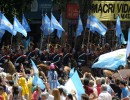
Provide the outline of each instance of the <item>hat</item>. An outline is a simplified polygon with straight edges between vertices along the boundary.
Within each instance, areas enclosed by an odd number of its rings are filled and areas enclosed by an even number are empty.
[[[54,63],[51,63],[50,65],[50,69],[55,69],[55,67]]]

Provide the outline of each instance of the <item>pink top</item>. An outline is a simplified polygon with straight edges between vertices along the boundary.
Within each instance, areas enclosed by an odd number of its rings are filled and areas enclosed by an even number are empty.
[[[32,100],[37,100],[39,98],[37,98],[39,94],[39,91],[37,90],[33,92],[32,96]]]

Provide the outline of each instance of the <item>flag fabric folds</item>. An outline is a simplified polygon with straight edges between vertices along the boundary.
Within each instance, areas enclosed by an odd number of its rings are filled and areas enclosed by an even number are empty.
[[[46,36],[47,35],[48,35],[54,31],[54,29],[51,25],[51,21],[47,15],[45,13],[45,16],[42,16],[42,24],[40,28]]]
[[[0,38],[2,38],[5,32],[5,30],[0,29]]]
[[[122,44],[126,44],[126,42],[122,31],[120,22],[120,18],[121,17],[117,16],[116,23],[116,35],[120,43],[121,41]]]
[[[130,29],[129,27],[128,34],[128,40],[126,50],[126,57],[128,57],[130,53]]]
[[[71,78],[65,83],[65,88],[69,94],[70,93],[72,92],[70,91],[75,91],[76,93],[77,100],[81,100],[81,95],[85,93],[84,89],[79,76],[76,70],[75,72]]]
[[[105,35],[107,31],[107,27],[94,16],[93,15],[88,17],[86,27],[91,29],[90,30],[90,31],[95,32],[95,31],[100,34],[104,36]]]
[[[74,69],[73,67],[70,71],[69,76],[70,77],[72,77],[74,73]]]
[[[13,30],[13,26],[9,21],[4,15],[5,14],[1,14],[0,26],[0,30],[1,29],[5,30],[9,32],[13,35],[16,35],[16,31]]]
[[[26,31],[26,32],[30,32],[31,30],[29,25],[23,13],[22,21],[22,25]]]
[[[99,68],[113,70],[117,70],[120,65],[125,66],[126,62],[126,49],[119,49],[105,54],[100,55],[98,61],[93,64],[92,67],[93,68]]]
[[[53,15],[52,13],[51,15],[51,27],[53,27],[55,29],[59,30],[64,31],[64,29],[62,27]]]
[[[83,28],[82,21],[80,16],[79,14],[78,25],[76,32],[76,37],[80,36],[83,30]]]
[[[27,33],[23,26],[21,24],[16,17],[15,15],[14,17],[14,30],[22,34],[26,37],[27,37]]]
[[[37,73],[39,72],[37,67],[32,59],[31,60],[32,67],[33,69],[35,74],[39,74]]]
[[[24,46],[24,51],[27,51],[28,49],[28,47],[30,43],[30,37],[25,41]]]
[[[61,30],[57,30],[57,37],[60,38],[61,38],[62,34],[62,31]],[[60,16],[59,24],[62,26],[62,13]]]
[[[45,85],[43,83],[44,81],[43,80],[39,78],[37,74],[34,74],[34,77],[32,83],[36,86],[40,87],[40,89],[44,90],[45,89]]]
[[[5,32],[5,30],[0,29],[0,42],[1,44],[1,40]]]

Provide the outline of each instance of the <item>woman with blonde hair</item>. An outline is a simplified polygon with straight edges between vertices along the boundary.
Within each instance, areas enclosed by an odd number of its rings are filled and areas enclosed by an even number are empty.
[[[54,100],[60,100],[60,93],[58,89],[53,89],[52,92],[53,97],[54,95]]]

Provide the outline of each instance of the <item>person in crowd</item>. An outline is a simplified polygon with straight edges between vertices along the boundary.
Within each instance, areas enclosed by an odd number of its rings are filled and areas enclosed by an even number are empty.
[[[111,83],[110,85],[114,92],[115,92],[115,96],[117,96],[120,100],[121,98],[121,93],[122,91],[120,87],[119,88],[120,80],[121,79],[115,79],[114,83]]]
[[[88,95],[90,100],[92,100],[96,98],[97,97],[94,91],[93,91],[92,87],[89,86],[89,80],[86,78],[85,78],[83,83],[84,83],[85,94],[86,93]],[[91,99],[90,94],[94,96],[92,97]]]
[[[59,89],[60,95],[60,100],[65,100],[65,94],[63,88],[60,87]]]
[[[125,80],[121,80],[119,85],[122,91],[121,94],[121,99],[124,100],[128,99],[129,97],[129,91],[126,85],[127,84]]]
[[[98,97],[98,100],[112,100],[112,96],[108,93],[107,88],[108,87],[104,84],[102,85],[101,86],[101,92]]]
[[[53,89],[57,87],[57,82],[58,78],[57,80],[58,76],[56,69],[55,71],[55,67],[54,63],[51,63],[50,66],[50,71],[48,71],[48,82],[52,90]]]
[[[100,94],[101,90],[101,78],[97,77],[99,78],[96,78],[96,88],[98,92],[98,96]]]
[[[89,96],[86,94],[82,94],[81,96],[81,100],[89,100]]]
[[[101,79],[101,84],[105,84],[107,87],[108,94],[109,92],[113,97],[114,95],[115,94],[113,90],[109,84],[108,81],[105,81],[109,79],[107,77],[106,80],[103,76]]]
[[[52,90],[52,95],[54,96],[54,100],[60,100],[60,91],[59,90],[55,88],[55,89]]]

